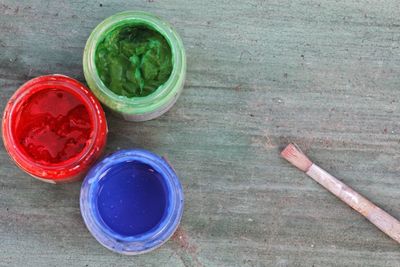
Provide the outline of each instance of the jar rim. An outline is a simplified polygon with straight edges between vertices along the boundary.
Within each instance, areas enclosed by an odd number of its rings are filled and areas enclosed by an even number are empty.
[[[10,156],[20,168],[36,178],[49,182],[59,180],[67,179],[78,174],[87,167],[83,163],[95,153],[96,147],[99,143],[104,146],[107,133],[107,125],[104,112],[100,104],[89,90],[82,84],[76,80],[67,76],[58,74],[54,74],[36,77],[30,80],[19,87],[9,100],[4,110],[2,126],[3,134],[3,141]],[[66,160],[55,163],[43,164],[36,161],[21,150],[17,143],[19,142],[15,139],[13,122],[14,116],[18,115],[16,109],[18,108],[33,95],[41,91],[49,89],[57,89],[65,91],[78,97],[88,112],[91,120],[92,130],[89,143],[76,155]],[[101,135],[104,131],[104,136]]]
[[[133,114],[143,114],[152,112],[168,104],[174,96],[178,95],[182,87],[177,85],[183,84],[186,71],[186,56],[182,40],[176,31],[169,23],[154,15],[146,12],[138,11],[126,11],[110,16],[97,25],[90,35],[86,43],[84,51],[83,60],[84,74],[89,86],[102,103],[112,109],[122,113]],[[170,76],[166,82],[158,87],[154,92],[146,96],[140,97],[128,97],[116,94],[106,86],[100,78],[95,63],[95,54],[98,44],[104,39],[105,35],[116,28],[131,25],[141,25],[157,32],[163,36],[169,45],[171,50],[173,67]],[[111,100],[114,104],[109,104]],[[93,90],[94,85],[97,87]]]
[[[141,254],[155,249],[163,244],[171,237],[177,228],[182,217],[184,197],[181,184],[175,172],[166,160],[155,154],[146,150],[138,149],[130,149],[128,150],[120,150],[108,156],[94,166],[87,175],[82,184],[80,198],[80,207],[82,216],[88,229],[98,242],[110,250],[123,254],[132,255]],[[98,211],[97,195],[98,191],[98,184],[105,175],[105,171],[112,167],[122,163],[136,161],[149,165],[160,174],[163,183],[166,189],[166,193],[167,205],[165,209],[165,215],[161,218],[159,223],[153,228],[141,234],[130,236],[122,235],[114,231],[106,225]]]

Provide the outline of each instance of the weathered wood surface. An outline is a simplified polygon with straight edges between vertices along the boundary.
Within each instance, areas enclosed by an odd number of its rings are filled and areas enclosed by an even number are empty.
[[[187,50],[188,70],[185,91],[170,112],[158,119],[143,123],[128,123],[108,115],[110,132],[107,151],[133,147],[145,148],[167,156],[177,170],[185,189],[186,203],[182,224],[178,234],[158,250],[141,256],[131,257],[117,255],[100,246],[88,232],[81,219],[78,203],[80,183],[57,186],[46,184],[29,177],[12,164],[2,146],[0,152],[0,266],[372,266],[400,266],[400,247],[363,218],[279,157],[279,149],[289,141],[295,141],[320,165],[396,217],[400,219],[400,2],[395,0],[345,1],[185,1],[181,0],[163,1],[24,1],[0,0],[0,68],[1,110],[12,94],[22,83],[35,76],[52,73],[62,73],[84,81],[81,62],[84,44],[92,29],[103,19],[119,11],[133,9],[153,12],[170,21],[182,36]]]

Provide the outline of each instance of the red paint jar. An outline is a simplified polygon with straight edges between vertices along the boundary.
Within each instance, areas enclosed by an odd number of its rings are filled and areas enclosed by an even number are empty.
[[[106,144],[107,126],[105,115],[101,106],[95,97],[84,85],[69,77],[61,75],[48,75],[35,78],[22,85],[14,94],[7,104],[4,112],[2,125],[4,145],[10,156],[20,168],[32,176],[46,182],[55,183],[61,183],[74,181],[80,179],[101,154]]]

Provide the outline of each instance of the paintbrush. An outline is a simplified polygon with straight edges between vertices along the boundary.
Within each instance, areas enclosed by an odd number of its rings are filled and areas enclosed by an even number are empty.
[[[355,210],[365,217],[382,231],[400,244],[400,222],[389,214],[339,180],[315,164],[294,144],[289,144],[281,153],[282,157],[301,170],[328,190]]]

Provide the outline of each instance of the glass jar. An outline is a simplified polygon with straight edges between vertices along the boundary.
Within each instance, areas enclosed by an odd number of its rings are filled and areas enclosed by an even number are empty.
[[[7,104],[3,116],[2,127],[3,141],[8,154],[21,169],[32,176],[43,181],[51,183],[62,183],[74,181],[80,179],[101,154],[106,144],[107,126],[104,112],[100,104],[88,88],[72,78],[61,75],[48,75],[35,78],[25,83],[16,91]]]
[[[178,227],[183,213],[184,199],[182,187],[176,173],[166,160],[146,150],[133,149],[129,150],[120,150],[105,158],[94,166],[87,175],[81,187],[80,204],[81,212],[85,223],[92,235],[105,247],[118,253],[130,255],[141,254],[152,250],[160,246],[170,238]]]
[[[96,96],[102,103],[113,111],[129,121],[146,121],[160,116],[171,108],[179,96],[183,88],[186,74],[186,59],[185,50],[181,39],[176,31],[168,23],[150,13],[131,11],[121,12],[106,19],[97,26],[92,32],[88,39],[84,50],[83,61],[84,74],[89,87]],[[161,34],[170,46],[172,58],[172,71],[167,81],[161,85],[152,93],[146,96],[128,98],[128,97],[116,94],[108,88],[101,79],[98,73],[95,62],[95,56],[97,47],[111,31],[117,28],[121,28],[125,26],[135,26],[137,25],[146,27]]]

